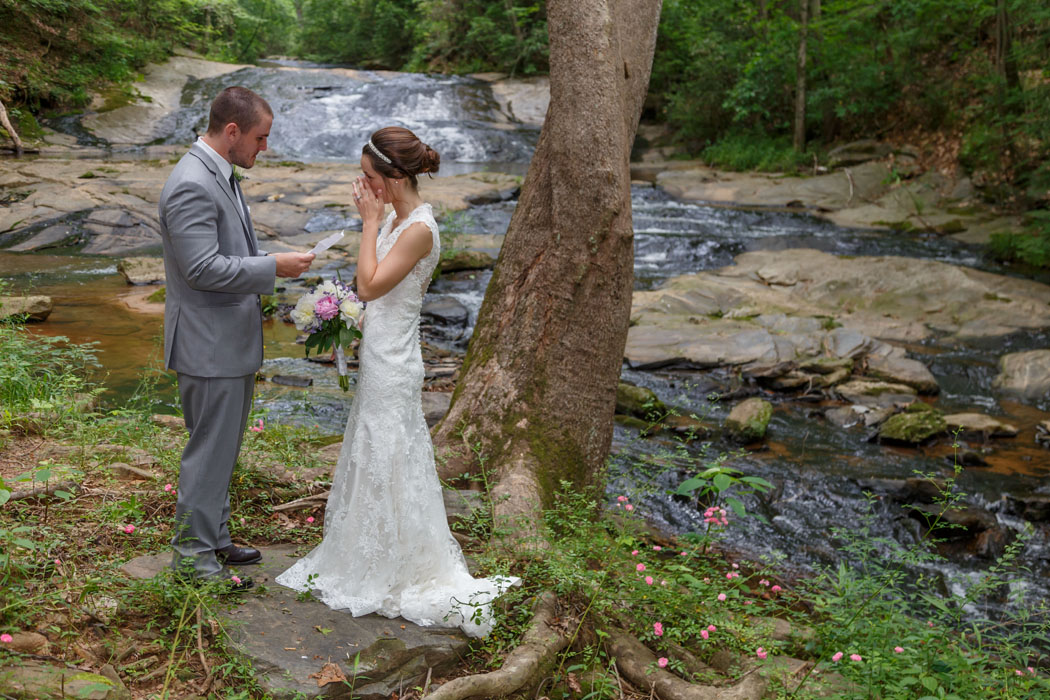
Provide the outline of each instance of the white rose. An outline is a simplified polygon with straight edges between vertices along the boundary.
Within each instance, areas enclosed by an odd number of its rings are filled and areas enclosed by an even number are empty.
[[[356,325],[362,309],[360,303],[350,298],[346,298],[341,302],[339,307],[341,318],[344,322]]]

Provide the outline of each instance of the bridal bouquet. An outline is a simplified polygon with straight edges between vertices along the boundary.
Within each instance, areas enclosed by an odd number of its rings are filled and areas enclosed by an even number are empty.
[[[299,298],[291,313],[291,317],[297,329],[310,334],[305,343],[306,357],[314,347],[319,354],[330,348],[334,349],[339,377],[339,385],[345,392],[349,387],[344,348],[348,348],[355,338],[360,338],[359,320],[363,305],[348,285],[336,280],[327,280]]]

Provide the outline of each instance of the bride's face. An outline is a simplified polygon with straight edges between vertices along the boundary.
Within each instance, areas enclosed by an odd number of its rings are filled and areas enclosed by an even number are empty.
[[[374,169],[371,158],[366,155],[362,155],[360,163],[363,173],[369,185],[378,198],[384,203],[391,203],[391,194],[388,180]]]

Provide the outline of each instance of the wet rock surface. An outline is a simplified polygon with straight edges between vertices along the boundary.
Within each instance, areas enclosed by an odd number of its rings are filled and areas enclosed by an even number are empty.
[[[456,665],[468,646],[467,638],[457,629],[419,626],[399,618],[390,619],[377,615],[354,617],[346,612],[334,611],[313,598],[302,599],[293,591],[275,584],[273,578],[292,565],[297,559],[294,546],[262,547],[263,563],[243,570],[255,580],[257,589],[240,597],[240,605],[220,614],[222,624],[230,637],[232,651],[250,661],[264,690],[277,698],[329,696],[330,690],[318,685],[316,677],[326,662],[336,663],[354,688],[354,697],[364,700],[385,700],[402,689],[421,684],[429,671],[436,675],[446,672]],[[167,553],[140,558],[129,563],[124,570],[139,578],[147,578],[159,574],[171,561]],[[265,583],[265,593],[258,588]]]
[[[15,317],[24,317],[27,321],[41,322],[46,320],[50,315],[53,309],[53,303],[51,297],[39,295],[31,295],[29,296],[0,296],[0,319]]]

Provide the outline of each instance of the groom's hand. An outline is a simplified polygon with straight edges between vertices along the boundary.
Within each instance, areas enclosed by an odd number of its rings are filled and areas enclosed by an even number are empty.
[[[286,252],[272,254],[276,262],[276,275],[280,277],[296,278],[300,276],[308,270],[315,257],[313,254],[305,253]]]

